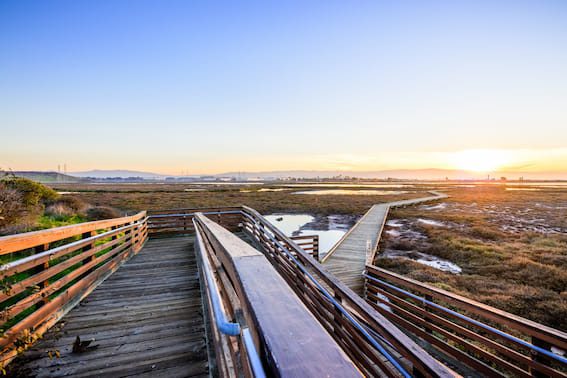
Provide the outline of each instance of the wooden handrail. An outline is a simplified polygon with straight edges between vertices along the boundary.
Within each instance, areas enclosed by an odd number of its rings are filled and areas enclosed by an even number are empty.
[[[394,346],[396,350],[411,362],[416,370],[426,376],[451,377],[455,375],[428,354],[399,329],[345,285],[326,271],[322,265],[296,245],[293,241],[270,223],[254,209],[243,205],[243,211],[253,217],[273,235],[290,246],[300,260],[304,264],[334,292],[334,296],[345,306],[353,311],[353,315],[363,318],[372,329],[380,334]],[[309,291],[305,286],[308,282],[297,282],[296,280],[304,275],[293,271],[293,267],[282,266],[280,272],[289,271],[289,275],[285,275],[290,286],[297,288],[296,293],[302,293],[301,297],[308,306],[313,302],[321,308],[312,307],[314,312],[319,315],[319,320],[324,324],[330,321],[328,330],[335,337],[346,343],[345,350],[352,353],[359,347],[363,349],[364,341],[350,333],[350,337],[333,331],[349,325],[342,322],[338,325],[333,323],[337,317],[331,313],[329,317],[324,315],[329,311],[334,311],[323,299],[317,299],[318,295],[315,286]],[[372,359],[370,352],[366,357],[360,356],[358,360],[358,366],[369,374],[373,374],[375,366],[381,362]],[[260,234],[260,230],[255,229],[250,231],[257,241],[263,244],[268,256],[276,253],[278,248],[273,246],[271,242]],[[274,256],[271,261],[277,266],[286,262],[285,258]],[[352,340],[356,340],[353,345],[349,344]],[[371,365],[366,365],[371,361]]]
[[[96,230],[104,229],[137,221],[146,217],[146,212],[143,211],[131,216],[82,223],[43,230],[35,231],[0,237],[0,255],[3,255],[39,246]]]
[[[86,223],[21,234],[0,238],[0,248],[5,254],[23,251],[29,254],[30,248],[38,247],[29,255],[0,266],[0,278],[2,285],[0,296],[0,324],[4,329],[0,342],[0,366],[4,366],[20,352],[28,347],[101,283],[125,261],[140,250],[147,237],[147,221],[146,212],[141,212],[133,216]]]
[[[203,215],[197,214],[195,220],[213,249],[216,257],[221,262],[223,270],[228,274],[242,305],[242,310],[255,340],[260,344],[266,358],[266,364],[270,369],[273,376],[296,376],[300,374],[306,377],[332,376],[359,377],[360,373],[342,349],[331,337],[306,308],[263,254],[230,232]],[[300,345],[300,348],[290,348],[291,345]]]
[[[414,280],[375,266],[368,265],[365,286],[366,299],[370,305],[397,324],[413,334],[474,369],[488,375],[502,375],[507,372],[517,376],[529,376],[535,373],[555,377],[567,377],[567,360],[553,352],[552,347],[562,350],[567,350],[567,333],[540,324],[436,287]]]
[[[376,266],[368,265],[367,267],[368,271],[384,277],[395,283],[414,289],[420,292],[489,319],[519,330],[529,335],[554,344],[563,350],[567,350],[567,333],[493,307],[479,302],[409,278]]]

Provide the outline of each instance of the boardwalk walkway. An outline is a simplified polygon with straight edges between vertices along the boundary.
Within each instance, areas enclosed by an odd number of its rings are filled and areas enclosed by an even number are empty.
[[[390,207],[402,207],[447,198],[445,194],[432,191],[432,196],[414,199],[404,200],[381,204],[374,205],[370,209],[329,252],[322,261],[326,269],[355,292],[362,294],[364,283],[362,273],[369,258],[377,248]]]
[[[45,377],[72,376],[78,377],[97,376],[119,377],[134,376],[171,377],[208,376],[208,368],[205,337],[197,267],[194,254],[193,237],[187,238],[159,239],[148,241],[142,250],[102,284],[49,331],[39,343],[14,362],[16,369],[15,375]],[[91,345],[99,345],[95,349],[80,353],[72,353],[72,347],[77,335],[84,341],[95,338]],[[48,355],[51,350],[53,356],[57,349],[62,357],[50,359]]]

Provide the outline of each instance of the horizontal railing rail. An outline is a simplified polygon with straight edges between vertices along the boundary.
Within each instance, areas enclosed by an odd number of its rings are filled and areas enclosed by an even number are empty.
[[[402,276],[375,266],[367,266],[365,289],[366,300],[376,309],[399,326],[474,369],[487,375],[502,375],[527,376],[539,375],[555,377],[567,377],[567,359],[562,355],[567,349],[567,334],[475,301]]]
[[[326,272],[319,263],[253,209],[243,206],[244,219],[243,223],[245,231],[261,245],[269,259],[321,323],[357,364],[358,368],[367,376],[406,376],[413,373],[412,368],[419,374],[426,376],[453,376],[452,372],[448,370],[424,351],[389,321],[372,308],[361,298]]]
[[[332,338],[305,307],[270,263],[266,256],[228,231],[204,216],[197,214],[194,219],[199,245],[208,245],[211,259],[215,261],[220,278],[225,271],[229,280],[219,279],[219,283],[229,282],[225,287],[227,294],[222,296],[230,301],[223,301],[232,325],[236,318],[242,330],[249,330],[250,337],[243,331],[236,339],[239,348],[233,353],[222,352],[222,348],[217,347],[217,357],[221,355],[220,366],[238,366],[238,363],[223,363],[227,356],[238,355],[244,352],[249,354],[250,348],[242,349],[246,344],[253,340],[263,352],[261,357],[255,354],[248,358],[248,365],[251,371],[256,371],[255,366],[266,366],[270,376],[328,376],[334,374],[341,376],[355,377],[360,375],[353,363],[339,345],[334,343]],[[214,340],[221,340],[235,336],[225,335]],[[223,324],[227,319],[219,319]],[[235,345],[228,341],[224,344]],[[302,348],[293,348],[297,344]],[[223,342],[216,342],[222,347]],[[238,302],[236,306],[230,303]]]
[[[137,215],[109,220],[92,222],[11,236],[0,237],[0,250],[5,251],[4,258],[10,261],[0,266],[0,325],[2,329],[2,336],[0,340],[0,354],[1,364],[5,365],[20,352],[26,349],[76,304],[87,295],[126,260],[140,250],[147,237],[147,219],[145,211]]]
[[[292,240],[307,253],[311,255],[315,260],[319,261],[320,252],[319,247],[319,236],[315,234],[316,235],[309,235],[291,236],[290,239]]]
[[[222,269],[213,269],[210,259],[214,259],[219,264],[214,248],[208,239],[203,224],[199,224],[197,219],[192,220],[196,231],[196,242],[195,247],[204,289],[205,303],[209,304],[208,313],[212,321],[213,342],[215,347],[217,374],[224,377],[238,376],[255,377],[261,378],[266,376],[258,351],[242,313],[240,301],[228,278]],[[216,284],[215,271],[217,276],[224,276],[219,279],[222,289]]]
[[[148,228],[150,237],[190,235],[195,233],[193,222],[193,218],[197,212],[204,214],[224,226],[232,229],[236,229],[241,218],[241,207],[225,207],[221,208],[208,208],[196,209],[194,208],[148,211]]]
[[[140,219],[140,214],[146,214],[146,211],[135,215],[125,217],[89,222],[82,223],[43,230],[35,231],[0,237],[0,255],[3,255],[18,252],[37,247],[43,247],[44,245],[70,238],[86,233],[104,229],[108,229],[129,223]]]

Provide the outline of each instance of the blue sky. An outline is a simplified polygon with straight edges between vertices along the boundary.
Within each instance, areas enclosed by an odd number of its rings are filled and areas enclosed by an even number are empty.
[[[125,168],[172,173],[212,173],[235,170],[317,169],[368,169],[453,167],[455,158],[464,151],[505,151],[507,169],[567,171],[567,1],[296,1],[277,2],[139,1],[5,1],[0,1],[0,167],[16,169],[53,169],[66,162],[70,170]]]

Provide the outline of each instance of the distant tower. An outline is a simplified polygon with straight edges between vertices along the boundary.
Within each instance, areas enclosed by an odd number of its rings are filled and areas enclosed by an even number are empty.
[[[61,173],[61,166],[62,165],[58,164],[57,171],[59,173]]]
[[[64,174],[67,174],[67,166],[65,162],[64,167]]]

